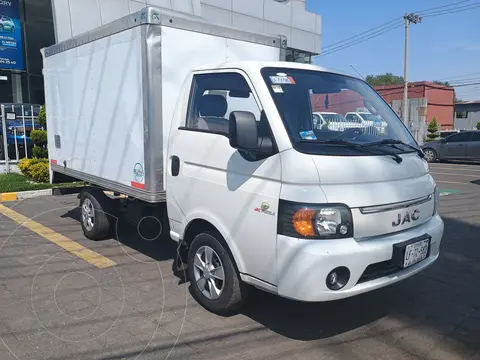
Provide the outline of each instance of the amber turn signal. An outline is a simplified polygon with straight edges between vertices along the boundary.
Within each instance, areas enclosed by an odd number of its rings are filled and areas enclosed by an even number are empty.
[[[303,236],[314,236],[315,232],[313,224],[314,217],[316,213],[316,211],[312,209],[302,208],[295,212],[293,216],[292,224],[297,233]]]

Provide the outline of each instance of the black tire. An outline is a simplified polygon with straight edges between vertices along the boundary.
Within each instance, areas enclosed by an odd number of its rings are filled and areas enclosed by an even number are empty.
[[[188,277],[194,298],[205,308],[213,313],[222,314],[226,314],[233,313],[241,307],[248,296],[249,286],[243,283],[240,278],[239,273],[235,265],[232,257],[226,249],[226,245],[222,237],[217,232],[209,231],[200,234],[196,236],[189,247],[188,258]],[[212,300],[206,297],[195,280],[194,266],[194,260],[196,251],[205,246],[207,246],[214,250],[222,262],[224,273],[224,282],[223,289],[218,299]]]
[[[424,154],[425,154],[425,158],[427,162],[432,163],[436,161],[437,159],[437,155],[436,151],[430,148],[427,148],[423,150]]]
[[[83,191],[80,197],[81,225],[85,236],[89,239],[94,240],[100,240],[108,238],[110,233],[112,222],[112,217],[108,214],[111,209],[108,203],[108,198],[100,191],[97,192]],[[87,226],[84,219],[84,206],[88,201],[93,206],[94,216],[93,226],[91,227]]]

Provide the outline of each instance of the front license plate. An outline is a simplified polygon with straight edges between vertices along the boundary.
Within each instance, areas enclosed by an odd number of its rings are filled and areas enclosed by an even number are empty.
[[[425,239],[406,246],[403,264],[404,268],[411,266],[425,259],[429,252],[429,247],[430,243],[429,239]]]

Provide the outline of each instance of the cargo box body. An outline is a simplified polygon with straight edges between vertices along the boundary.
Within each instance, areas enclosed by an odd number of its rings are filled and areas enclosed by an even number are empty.
[[[196,66],[242,60],[277,61],[285,58],[286,38],[249,33],[228,27],[209,24],[198,18],[192,18],[164,13],[153,7],[147,7],[141,11],[44,50],[44,71],[49,153],[53,182],[54,173],[61,173],[118,192],[150,202],[165,201],[165,168],[171,121],[181,87],[188,73]]]

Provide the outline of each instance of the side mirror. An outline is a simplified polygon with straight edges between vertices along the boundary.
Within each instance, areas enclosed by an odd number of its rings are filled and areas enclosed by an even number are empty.
[[[259,137],[258,134],[257,122],[253,113],[244,111],[235,111],[231,113],[229,120],[229,139],[231,147],[241,150],[247,150],[253,152],[265,154],[266,153],[271,153],[273,149],[273,145],[271,139],[267,137]]]

